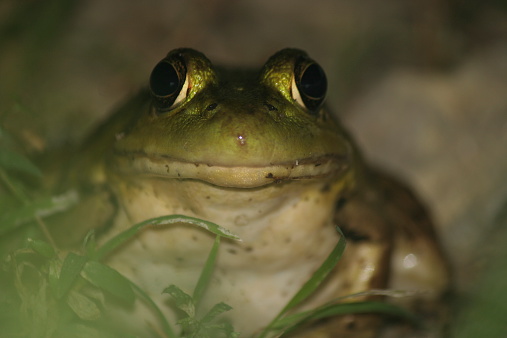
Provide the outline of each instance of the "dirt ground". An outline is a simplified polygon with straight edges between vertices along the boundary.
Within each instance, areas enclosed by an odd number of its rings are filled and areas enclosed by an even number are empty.
[[[432,211],[446,249],[453,263],[458,292],[464,300],[460,316],[465,321],[480,322],[468,300],[480,296],[485,289],[505,288],[507,273],[499,261],[505,256],[507,195],[507,8],[503,1],[474,2],[453,0],[377,1],[330,0],[252,1],[217,0],[77,1],[23,1],[5,0],[0,5],[0,126],[20,136],[31,152],[39,152],[69,142],[77,142],[116,106],[146,83],[151,69],[169,50],[179,47],[191,47],[203,52],[216,64],[258,66],[280,48],[293,47],[304,49],[324,67],[329,79],[328,103],[355,137],[366,155],[372,162],[388,169],[405,179],[420,193]]]

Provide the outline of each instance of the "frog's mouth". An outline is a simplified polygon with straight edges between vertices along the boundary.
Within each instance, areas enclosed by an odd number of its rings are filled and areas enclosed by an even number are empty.
[[[217,164],[181,161],[167,156],[142,153],[116,154],[115,159],[117,171],[124,174],[133,174],[173,179],[191,179],[203,181],[218,186],[240,188],[253,188],[289,180],[305,180],[323,178],[339,175],[347,170],[350,164],[348,156],[333,154],[312,158],[299,159],[289,162],[269,164],[264,166],[234,166]]]

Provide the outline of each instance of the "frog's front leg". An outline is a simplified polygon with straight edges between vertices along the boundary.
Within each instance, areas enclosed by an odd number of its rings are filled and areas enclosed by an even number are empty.
[[[336,268],[330,275],[323,288],[328,301],[341,297],[353,296],[342,301],[346,302],[354,302],[372,300],[380,300],[379,296],[370,295],[352,296],[356,294],[371,290],[386,289],[388,285],[392,239],[388,222],[370,207],[371,202],[366,195],[357,194],[345,203],[341,200],[337,205],[335,216],[335,224],[341,228],[347,241],[345,251]],[[300,337],[357,337],[364,338],[376,336],[383,319],[379,316],[372,314],[353,314],[330,318],[320,321],[302,333]]]
[[[363,186],[346,204],[339,202],[334,221],[342,228],[348,243],[342,258],[329,282],[341,284],[337,295],[342,296],[375,289],[385,289],[406,291],[415,295],[387,300],[393,302],[416,313],[433,330],[439,331],[445,322],[446,307],[442,302],[443,297],[449,286],[449,269],[441,249],[432,223],[424,207],[409,189],[395,180],[383,174],[371,173],[367,187]],[[334,319],[330,319],[315,332],[320,332],[314,337],[367,337],[379,335],[383,318],[379,315],[349,315]],[[388,329],[398,337],[404,337],[415,333],[410,326],[399,325]],[[351,299],[351,301],[376,300],[374,295]]]
[[[111,224],[118,210],[117,201],[109,188],[104,185],[88,186],[87,188],[78,190],[79,198],[79,203],[75,206],[65,212],[53,215],[48,220],[50,233],[57,244],[62,248],[75,248],[79,247],[89,231],[94,230],[99,233],[103,231]]]

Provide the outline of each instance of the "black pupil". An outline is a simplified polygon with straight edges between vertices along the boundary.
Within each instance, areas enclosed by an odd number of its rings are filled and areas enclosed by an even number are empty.
[[[158,96],[167,96],[175,93],[179,88],[180,84],[180,80],[178,74],[175,69],[170,63],[166,62],[160,62],[154,68],[150,77],[150,87],[153,93]]]
[[[306,95],[312,98],[320,98],[324,96],[326,92],[327,88],[327,82],[325,74],[320,66],[313,64],[308,66],[302,75],[300,81],[299,89]]]

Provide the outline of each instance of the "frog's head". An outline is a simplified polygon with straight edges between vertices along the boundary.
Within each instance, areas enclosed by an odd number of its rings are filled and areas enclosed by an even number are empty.
[[[285,49],[272,56],[259,72],[226,70],[214,66],[203,54],[191,49],[178,49],[172,51],[156,65],[151,74],[150,81],[151,100],[144,108],[132,113],[137,114],[126,130],[118,136],[114,148],[114,153],[121,170],[132,173],[173,178],[201,180],[214,185],[239,188],[256,187],[284,180],[307,179],[339,175],[347,170],[352,163],[353,148],[344,132],[323,106],[327,88],[327,81],[322,68],[302,51],[294,49]]]

